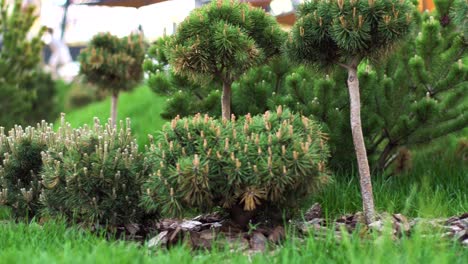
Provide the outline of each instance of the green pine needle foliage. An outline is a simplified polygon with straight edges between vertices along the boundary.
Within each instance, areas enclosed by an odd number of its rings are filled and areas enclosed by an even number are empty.
[[[21,0],[10,1],[0,0],[0,114],[0,125],[8,129],[13,128],[15,124],[20,124],[24,126],[32,125],[44,119],[50,120],[55,119],[58,112],[54,99],[56,92],[56,87],[50,76],[42,71],[41,67],[41,58],[43,46],[41,38],[45,28],[41,28],[38,32],[30,32],[37,18],[34,7],[30,6],[23,8],[21,4]]]
[[[288,56],[297,61],[317,65],[323,68],[327,68],[338,63],[345,63],[354,58],[379,58],[399,40],[403,39],[410,29],[414,9],[411,1],[405,0],[342,0],[324,1],[315,0],[306,2],[299,6],[297,21],[292,30],[286,45]]]
[[[383,59],[377,64],[370,60],[366,60],[358,67],[358,74],[361,85],[362,115],[362,124],[370,163],[373,168],[380,170],[389,167],[396,157],[399,148],[404,146],[410,148],[418,145],[430,143],[435,139],[460,130],[468,125],[466,112],[468,104],[466,94],[467,86],[467,43],[462,30],[452,18],[448,24],[442,25],[442,10],[434,13],[414,14],[413,30],[406,41],[402,42],[392,55]],[[348,140],[351,136],[349,121],[349,104],[346,86],[346,74],[341,71],[333,72],[328,76],[303,66],[283,65],[287,72],[280,82],[280,89],[275,89],[275,75],[271,65],[252,69],[239,80],[239,85],[233,84],[233,98],[235,114],[241,114],[249,112],[253,114],[260,113],[258,109],[274,109],[279,105],[285,105],[290,109],[307,116],[312,115],[323,124],[324,130],[330,137],[329,145],[331,153],[330,168],[350,171],[354,162],[352,141]],[[261,94],[268,99],[267,104],[261,99],[255,102],[251,98],[257,94]],[[242,88],[242,81],[249,85],[248,89]],[[454,10],[455,6],[448,6],[446,10]],[[274,67],[280,67],[279,63]]]
[[[134,88],[143,78],[143,70],[142,66],[145,54],[145,46],[142,36],[138,34],[133,34],[124,38],[119,38],[108,33],[102,33],[93,37],[86,49],[81,52],[79,57],[80,65],[80,73],[84,75],[88,81],[97,85],[102,89],[114,93]]]
[[[147,168],[143,154],[139,152],[136,142],[132,135],[128,119],[125,127],[121,121],[120,130],[108,124],[102,126],[96,118],[94,127],[85,127],[77,129],[73,129],[62,120],[62,125],[58,131],[58,140],[42,155],[43,165],[42,178],[44,189],[41,200],[45,207],[44,213],[50,215],[62,215],[69,219],[86,225],[99,224],[114,226],[140,221],[144,211],[138,205],[141,192],[141,185],[145,180]]]
[[[199,114],[193,117],[173,120],[170,125],[166,125],[151,146],[148,153],[153,173],[144,186],[145,192],[142,203],[147,210],[160,212],[165,215],[180,215],[190,210],[209,212],[218,206],[230,210],[235,207],[241,207],[246,211],[261,212],[273,207],[286,211],[293,209],[312,192],[322,187],[329,179],[326,167],[326,161],[329,155],[326,140],[326,135],[322,133],[319,125],[314,121],[279,107],[276,112],[267,112],[263,115],[253,116],[248,115],[238,120],[221,121]]]
[[[195,80],[207,78],[226,83],[231,83],[251,67],[261,64],[267,59],[279,53],[284,39],[284,33],[280,28],[275,19],[267,14],[261,9],[252,7],[245,3],[227,0],[214,0],[209,4],[194,10],[178,27],[175,37],[170,44],[169,60],[172,67],[175,72],[189,77]]]
[[[170,96],[163,109],[161,116],[166,119],[172,119],[178,115],[183,116],[189,116],[200,112],[209,113],[215,116],[220,116],[220,110],[219,103],[221,95],[218,89],[220,84],[207,79],[196,82],[187,77],[175,73],[169,65],[168,56],[168,44],[173,37],[165,37],[157,39],[149,49],[147,56],[144,62],[143,67],[148,76],[148,85],[153,91],[159,94]]]
[[[47,145],[54,140],[55,136],[52,126],[43,122],[35,128],[31,127],[24,129],[19,125],[5,134],[3,128],[0,129],[0,205],[4,205],[10,208],[14,218],[31,218],[37,215],[41,206],[39,201],[39,197],[42,189],[40,175],[42,164],[41,153],[47,149]]]
[[[452,24],[457,26],[463,33],[465,41],[466,42],[468,42],[468,1],[464,0],[454,0],[450,1],[448,0],[444,0],[446,1],[453,2],[449,11],[450,13],[449,17],[448,18],[453,20]],[[438,0],[440,1],[436,1],[436,3],[441,2],[443,2],[443,0]]]

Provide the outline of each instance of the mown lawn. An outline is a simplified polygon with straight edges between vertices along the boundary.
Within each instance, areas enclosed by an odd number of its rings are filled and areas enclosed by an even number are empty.
[[[338,243],[330,236],[324,240],[317,240],[310,237],[302,241],[298,239],[290,238],[284,245],[266,253],[251,254],[232,251],[225,249],[215,249],[211,251],[192,251],[182,245],[168,250],[152,250],[143,245],[130,242],[107,240],[102,236],[94,235],[76,228],[67,228],[63,223],[49,223],[42,226],[35,224],[22,224],[4,223],[0,224],[0,263],[170,263],[393,263],[423,263],[446,264],[464,263],[468,257],[468,250],[457,243],[428,238],[424,238],[418,233],[413,234],[411,238],[404,238],[398,241],[394,241],[388,236],[375,237],[364,240],[357,235],[345,236],[342,242]]]

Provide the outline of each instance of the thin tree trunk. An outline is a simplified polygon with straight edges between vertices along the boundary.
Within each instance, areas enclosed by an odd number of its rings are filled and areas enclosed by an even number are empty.
[[[117,119],[117,115],[118,99],[119,93],[117,92],[113,92],[111,98],[111,123],[114,128],[116,125]]]
[[[360,178],[360,183],[362,198],[364,214],[367,225],[374,221],[375,213],[373,196],[370,172],[362,129],[360,113],[360,100],[359,81],[357,77],[357,63],[356,63],[348,67],[348,78],[347,82],[350,96],[350,112],[351,126],[354,145],[357,159]]]
[[[225,119],[230,120],[231,116],[231,87],[232,83],[228,81],[224,81],[223,84],[223,91],[221,100],[222,108],[222,118]]]

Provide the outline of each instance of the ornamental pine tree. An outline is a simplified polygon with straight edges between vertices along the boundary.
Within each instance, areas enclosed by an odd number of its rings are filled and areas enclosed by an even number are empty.
[[[262,115],[252,116],[248,115],[237,120],[233,117],[231,121],[214,119],[200,114],[182,119],[178,117],[164,127],[148,150],[148,159],[152,165],[152,173],[144,186],[146,191],[143,195],[142,204],[150,212],[159,212],[168,216],[179,216],[191,209],[197,212],[209,212],[218,207],[226,209],[237,224],[246,225],[252,216],[259,213],[287,212],[297,208],[300,203],[313,192],[323,187],[329,180],[329,175],[325,165],[328,157],[327,136],[322,132],[319,124],[311,119],[278,107],[275,112],[266,112]]]
[[[138,34],[133,34],[124,38],[119,38],[108,33],[103,33],[94,36],[86,49],[82,51],[79,58],[80,62],[80,74],[84,75],[88,82],[95,84],[101,89],[111,93],[111,116],[112,124],[116,126],[118,97],[120,92],[132,89],[143,79],[143,71],[142,66],[145,54],[145,47],[142,36]]]
[[[41,38],[44,28],[36,35],[29,37],[30,31],[37,17],[34,14],[34,8],[30,6],[22,9],[20,0],[14,1],[12,5],[8,5],[5,0],[0,0],[0,114],[0,125],[11,129],[16,124],[23,124],[28,121],[38,121],[36,120],[31,120],[31,110],[36,103],[34,111],[42,111],[42,106],[51,106],[53,100],[46,101],[39,104],[35,93],[41,93],[35,84],[41,85],[44,80],[43,75],[39,69],[43,44]],[[48,90],[53,86],[53,82],[49,82]]]
[[[357,72],[359,64],[366,58],[376,59],[384,53],[408,33],[412,19],[413,6],[408,0],[337,0],[335,1],[312,1],[302,4],[298,10],[298,21],[294,26],[287,45],[288,55],[297,61],[314,64],[324,68],[336,65],[343,67],[348,73],[347,85],[349,90],[350,106],[351,128],[360,177],[361,189],[365,219],[369,225],[374,219],[374,206],[370,171],[362,129],[361,123],[359,83]]]
[[[262,9],[252,7],[247,4],[235,1],[221,0],[216,0],[207,5],[193,11],[179,26],[174,39],[170,45],[169,60],[174,72],[198,81],[208,78],[222,83],[222,118],[229,120],[231,115],[231,89],[232,83],[251,67],[258,65],[280,52],[284,34],[274,18],[265,13]]]
[[[74,130],[63,118],[54,141],[48,144],[47,150],[42,152],[42,164],[41,178],[43,190],[40,196],[40,201],[44,207],[44,213],[52,216],[57,215],[64,216],[86,226],[91,226],[97,224],[109,225],[114,227],[139,222],[143,216],[143,211],[138,205],[142,191],[141,187],[146,178],[149,165],[145,162],[145,158],[142,152],[138,151],[138,146],[130,128],[130,119],[125,124],[121,121],[118,129],[110,122],[102,126],[96,117],[93,127],[85,126]]]

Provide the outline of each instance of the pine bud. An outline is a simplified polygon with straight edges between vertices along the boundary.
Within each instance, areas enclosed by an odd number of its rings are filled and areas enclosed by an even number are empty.
[[[240,169],[241,165],[241,161],[240,163],[239,159],[236,159],[236,168],[239,169]]]
[[[387,15],[384,15],[383,17],[384,23],[388,25],[390,23],[391,19],[391,17]]]
[[[176,171],[179,176],[181,173],[180,163],[177,162],[176,165]]]
[[[344,0],[337,0],[337,4],[340,10],[342,11],[344,6]]]
[[[298,152],[297,151],[293,151],[293,158],[296,162],[298,159]]]
[[[412,18],[411,15],[412,14],[407,13],[406,16],[406,20],[407,24],[411,23]]]
[[[226,138],[225,141],[224,151],[228,151],[229,147],[229,138]]]
[[[346,28],[346,26],[347,24],[345,19],[344,16],[340,16],[339,19],[342,27],[345,28]]]
[[[278,117],[281,117],[283,110],[281,105],[280,104],[277,108],[277,113]]]
[[[196,169],[198,169],[198,168],[200,164],[200,162],[198,154],[195,154],[194,157],[193,164]]]

